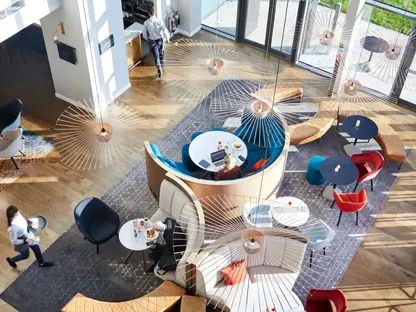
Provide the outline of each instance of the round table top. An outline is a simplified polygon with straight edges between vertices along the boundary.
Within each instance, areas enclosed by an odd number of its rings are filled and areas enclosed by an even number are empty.
[[[149,242],[145,237],[145,231],[143,228],[141,232],[137,233],[137,237],[134,236],[133,222],[136,220],[139,222],[143,219],[135,219],[133,220],[127,221],[121,228],[119,232],[119,239],[122,245],[128,249],[134,251],[140,251],[145,250],[152,247],[145,244]]]
[[[309,210],[305,202],[297,198],[293,197],[280,197],[275,200],[276,205],[273,206],[271,210],[273,218],[275,219],[275,221],[284,226],[292,227],[296,227],[300,226],[304,224],[308,221],[310,215]]]
[[[42,216],[38,216],[36,215],[31,217],[27,220],[28,222],[28,231],[33,232],[31,233],[36,233],[40,232],[46,228],[48,223],[46,218]],[[31,224],[34,219],[37,219],[38,221],[38,226],[35,228],[32,227]]]
[[[223,168],[223,166],[216,166],[212,164],[210,154],[218,150],[218,142],[222,142],[223,146],[228,146],[229,151],[226,150],[227,154],[231,151],[230,155],[234,157],[236,165],[241,166],[244,162],[239,159],[238,156],[242,156],[247,159],[248,152],[247,148],[245,144],[240,138],[233,134],[225,131],[208,131],[196,137],[191,143],[189,149],[189,154],[192,161],[199,167],[205,170],[213,172],[217,172]],[[200,164],[198,164],[203,160],[207,161],[211,165],[207,168],[205,168]],[[236,143],[241,144],[241,148],[237,150],[231,146]]]
[[[342,127],[351,137],[363,140],[368,140],[373,138],[377,135],[378,131],[378,127],[374,121],[367,117],[358,115],[353,115],[346,118],[343,122]],[[359,119],[360,123],[358,127],[356,127],[356,124]]]
[[[383,39],[378,37],[372,36],[364,36],[360,41],[361,47],[362,45],[365,50],[375,53],[382,53],[386,52],[389,48],[389,43]]]
[[[328,182],[339,185],[347,185],[353,183],[358,178],[359,174],[358,168],[355,164],[351,162],[349,158],[344,156],[334,156],[330,157],[323,161],[320,167],[320,171],[322,175]],[[340,165],[338,172],[335,171],[335,168]]]

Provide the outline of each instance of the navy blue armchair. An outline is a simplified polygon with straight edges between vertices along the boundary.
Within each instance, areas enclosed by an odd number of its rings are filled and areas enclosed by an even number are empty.
[[[20,125],[21,113],[23,108],[23,104],[22,103],[19,99],[16,99],[4,106],[0,107],[0,135],[4,136],[4,133],[8,130],[12,130],[17,129]]]
[[[99,245],[105,243],[118,233],[120,222],[118,214],[106,204],[99,199],[94,197],[83,199],[77,206],[74,211],[74,215],[77,226],[86,239],[96,246],[97,250],[97,254],[99,254]]]

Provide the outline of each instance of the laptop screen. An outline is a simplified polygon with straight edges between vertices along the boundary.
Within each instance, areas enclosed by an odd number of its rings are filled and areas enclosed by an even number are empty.
[[[225,155],[225,151],[224,149],[216,152],[211,153],[211,158],[212,162],[216,162],[220,160],[224,159]]]

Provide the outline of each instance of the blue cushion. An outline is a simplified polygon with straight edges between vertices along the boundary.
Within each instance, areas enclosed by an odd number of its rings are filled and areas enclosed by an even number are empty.
[[[266,149],[262,147],[252,144],[245,142],[246,145],[248,150],[247,163],[247,165],[244,170],[243,174],[245,174],[250,173],[252,169],[254,164],[259,160],[265,158],[266,154]]]
[[[177,162],[176,164],[175,162],[175,167],[174,169],[182,173],[187,175],[191,175],[191,174],[187,169],[182,162]]]
[[[268,151],[268,157],[266,159],[270,157],[270,159],[269,161],[264,168],[265,170],[269,166],[274,162],[275,162],[280,155],[283,149],[283,146],[279,147],[273,148],[269,148]]]
[[[274,119],[264,118],[266,119],[260,119],[256,122],[252,122],[249,114],[247,114],[242,118],[242,122],[240,126],[234,133],[241,138],[245,140],[249,140],[252,144],[263,145],[267,142],[275,143],[275,147],[279,147],[284,145],[285,141],[285,135],[284,131],[279,123]],[[266,135],[270,139],[263,140]]]
[[[165,157],[165,162],[170,166],[175,169],[177,169],[177,166],[175,162],[170,159],[166,158]]]
[[[189,150],[190,144],[185,144],[182,148],[182,157],[187,156],[189,156]]]
[[[227,131],[225,129],[221,128],[212,128],[211,131]]]
[[[153,153],[157,156],[161,156],[161,154],[158,148],[155,144],[151,143],[153,144],[150,144],[151,149]]]
[[[311,157],[306,174],[306,179],[310,184],[315,185],[319,185],[324,184],[325,180],[320,171],[320,169],[321,163],[326,159],[323,157],[319,156]]]
[[[198,170],[198,168],[192,160],[189,155],[189,148],[190,144],[187,144],[183,146],[182,151],[182,162],[183,166],[188,170],[186,171],[194,172]]]
[[[191,136],[191,142],[193,140],[198,136],[204,133],[205,132],[194,132]]]
[[[176,169],[176,165],[175,162],[174,162],[171,160],[167,158],[160,156],[158,156],[158,159],[162,161],[164,164],[169,166],[175,169]]]

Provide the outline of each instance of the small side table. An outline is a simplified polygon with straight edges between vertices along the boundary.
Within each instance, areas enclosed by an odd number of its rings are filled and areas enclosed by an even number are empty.
[[[373,138],[377,135],[378,131],[378,127],[374,121],[367,117],[358,115],[353,115],[346,118],[343,122],[342,126],[346,133],[355,139],[353,144],[349,144],[344,146],[343,148],[346,154],[350,157],[355,154],[361,154],[362,152],[360,148],[356,145],[358,140],[358,139],[363,140],[369,140]],[[356,126],[358,121],[359,121],[359,126]]]
[[[308,221],[310,214],[308,207],[305,202],[297,198],[293,197],[280,197],[275,200],[276,206],[272,207],[272,215],[276,222],[284,226],[291,227],[296,227],[300,226],[304,224]]]
[[[139,233],[137,233],[137,237],[134,236],[133,223],[135,219],[127,222],[122,226],[119,232],[119,240],[123,246],[130,250],[123,264],[127,264],[130,258],[135,251],[138,251],[140,255],[144,271],[147,272],[147,265],[144,251],[150,248],[152,244],[146,245],[150,242],[145,238],[145,230],[143,230]],[[138,222],[142,221],[138,218]]]
[[[364,36],[360,41],[361,46],[366,50],[370,52],[369,60],[365,63],[360,66],[362,70],[362,71],[367,72],[367,73],[371,71],[371,63],[370,63],[372,59],[373,53],[386,53],[390,46],[388,42],[381,38],[373,36]]]
[[[207,299],[205,298],[199,297],[197,296],[183,295],[181,301],[181,303],[180,312],[205,312],[207,307]]]

